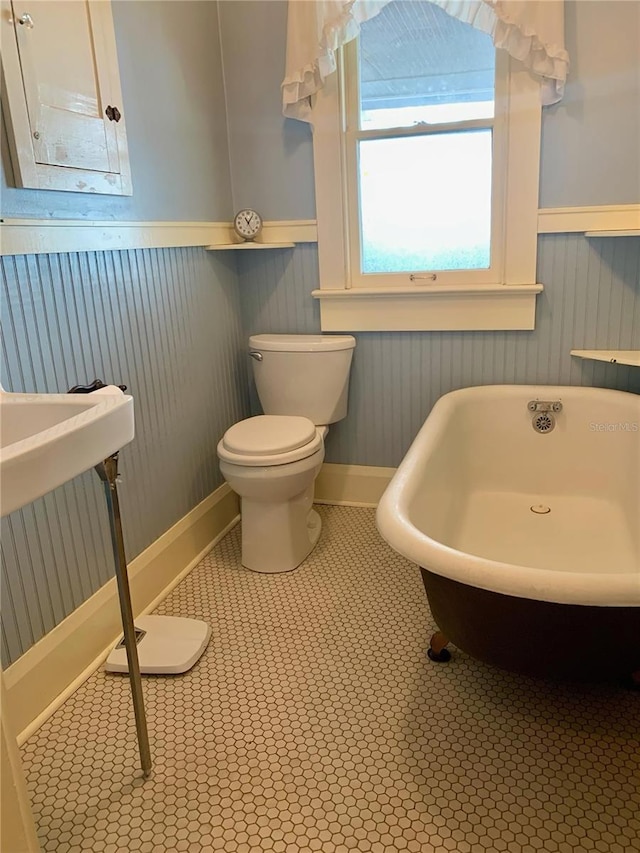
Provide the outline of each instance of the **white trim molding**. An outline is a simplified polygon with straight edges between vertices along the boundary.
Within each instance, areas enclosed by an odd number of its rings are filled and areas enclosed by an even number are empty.
[[[45,219],[18,219],[6,218],[0,221],[0,254],[8,255],[119,250],[142,248],[188,247],[209,247],[236,243],[237,239],[231,222],[145,221],[100,221]],[[316,224],[314,220],[296,221],[270,221],[264,223],[260,243],[266,247],[272,243],[292,242],[317,242]]]
[[[148,221],[116,221],[0,218],[0,255],[13,255],[177,247],[238,248],[238,240],[230,222]],[[575,232],[601,236],[632,235],[636,235],[640,229],[640,205],[629,205],[539,209],[537,216],[538,234]],[[315,220],[265,221],[261,237],[256,243],[261,248],[276,248],[276,244],[318,243],[318,228]],[[333,290],[330,276],[321,276],[323,289]],[[328,233],[324,235],[330,240],[336,236]],[[339,276],[341,290],[344,278]]]
[[[23,655],[3,673],[13,725],[21,745],[105,659],[122,632],[115,577],[106,584]],[[134,614],[138,616],[153,610],[239,520],[239,499],[225,483],[187,514],[128,565]]]
[[[316,480],[314,502],[322,504],[369,507],[376,507],[378,503],[396,470],[396,468],[355,465],[324,463]]]
[[[316,220],[303,220],[291,221],[283,220],[281,221],[268,221],[264,223],[260,237],[258,241],[266,244],[283,242],[304,243],[317,243],[318,237]]]
[[[217,242],[231,242],[231,227],[229,223],[219,222],[163,222],[56,220],[4,219],[0,225],[0,254],[7,255],[77,252],[185,246],[203,246]]]
[[[427,286],[419,290],[353,288],[345,290],[313,290],[312,295],[320,301],[322,331],[375,331],[514,330],[532,330],[535,326],[536,295],[544,289],[542,284],[526,285],[470,285],[466,287]]]
[[[629,204],[625,205],[613,205],[538,209],[538,234],[599,232],[628,231],[636,232],[640,230],[640,204]]]

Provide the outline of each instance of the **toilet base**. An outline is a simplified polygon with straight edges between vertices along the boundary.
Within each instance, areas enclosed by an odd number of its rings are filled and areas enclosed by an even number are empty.
[[[309,555],[318,541],[321,531],[321,519],[317,512],[311,508],[313,499],[313,483],[305,492],[292,500],[283,503],[269,504],[242,498],[241,503],[242,545],[242,565],[255,572],[268,574],[288,572],[298,567]]]
[[[261,573],[290,572],[303,562],[318,541],[321,526],[320,517],[313,510],[314,484],[324,458],[324,447],[321,440],[319,448],[308,457],[278,465],[265,466],[237,464],[221,459],[219,469],[231,487],[241,498],[242,566]]]

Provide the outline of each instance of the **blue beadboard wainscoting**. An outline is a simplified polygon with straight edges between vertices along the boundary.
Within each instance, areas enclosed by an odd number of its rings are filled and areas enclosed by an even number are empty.
[[[63,392],[73,385],[100,378],[109,383],[126,383],[135,401],[136,437],[121,453],[122,484],[119,488],[128,560],[136,556],[221,484],[215,446],[227,426],[247,415],[246,370],[236,271],[233,260],[195,248],[165,249],[7,257],[2,258],[2,385],[9,391]],[[98,476],[92,470],[2,521],[2,661],[6,667],[108,581],[114,575],[106,505]]]

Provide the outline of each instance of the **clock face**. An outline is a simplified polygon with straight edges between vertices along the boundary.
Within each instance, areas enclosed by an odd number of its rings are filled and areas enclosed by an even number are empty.
[[[234,229],[239,236],[246,240],[252,240],[259,234],[262,228],[262,220],[260,216],[256,211],[249,209],[243,209],[237,213],[234,219]]]

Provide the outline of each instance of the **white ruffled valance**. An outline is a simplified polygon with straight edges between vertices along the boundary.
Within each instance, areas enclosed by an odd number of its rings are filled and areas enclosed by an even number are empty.
[[[542,101],[545,105],[555,103],[562,98],[570,58],[564,47],[564,0],[430,0],[450,15],[490,35],[496,47],[504,49],[543,80]],[[335,50],[357,36],[362,23],[378,14],[392,0],[289,0],[286,75],[282,85],[284,116],[305,121],[313,119],[310,98],[324,85],[324,79],[336,69]]]

